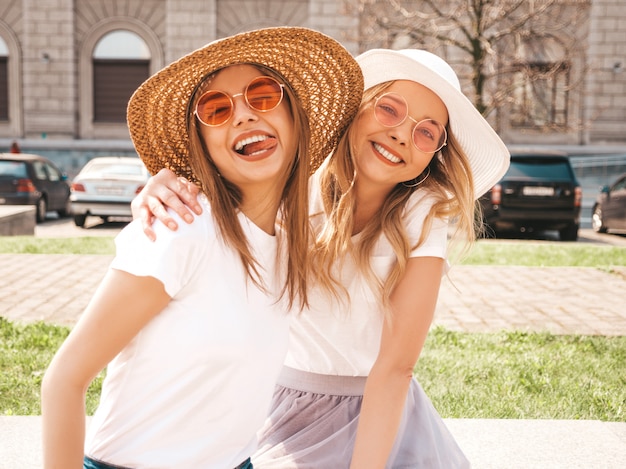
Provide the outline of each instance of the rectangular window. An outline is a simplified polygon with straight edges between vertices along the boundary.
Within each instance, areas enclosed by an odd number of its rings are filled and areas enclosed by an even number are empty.
[[[536,128],[547,127],[556,127],[563,128],[568,126],[568,112],[570,69],[567,63],[529,63],[518,66],[514,74],[513,104],[511,110],[511,126],[516,127]]]
[[[93,63],[94,81],[94,122],[125,123],[127,104],[132,94],[149,76],[149,60],[100,59],[94,59]]]
[[[8,57],[6,56],[1,56],[0,59],[0,121],[8,121],[9,114],[8,111],[9,104],[8,83],[8,65],[7,67]]]

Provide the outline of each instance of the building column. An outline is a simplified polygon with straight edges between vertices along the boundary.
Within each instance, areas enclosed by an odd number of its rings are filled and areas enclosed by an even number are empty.
[[[76,62],[73,25],[74,0],[46,0],[44,9],[41,0],[23,0],[24,37],[23,80],[24,135],[28,138],[77,138],[76,101]]]
[[[310,0],[309,7],[309,23],[311,28],[327,34],[342,43],[351,54],[356,56],[359,52],[358,36],[359,18],[355,8],[351,14],[342,1],[334,0]]]
[[[216,39],[216,0],[166,0],[166,31],[167,39],[165,43],[165,49],[166,65]]]

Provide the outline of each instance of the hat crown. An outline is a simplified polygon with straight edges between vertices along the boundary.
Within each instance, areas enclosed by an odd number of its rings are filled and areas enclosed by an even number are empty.
[[[461,92],[461,88],[459,80],[456,74],[450,65],[440,57],[432,53],[425,50],[409,49],[396,51],[436,73]],[[419,78],[414,80],[419,82]]]
[[[458,93],[462,94],[460,82],[455,72],[447,62],[438,56],[425,50],[415,49],[392,50],[388,49],[371,49],[356,57],[357,61],[363,70],[365,89],[368,89],[376,85],[397,80],[405,80],[414,81],[430,88],[437,92],[437,87],[442,83],[436,84],[441,80],[446,86],[450,86]]]

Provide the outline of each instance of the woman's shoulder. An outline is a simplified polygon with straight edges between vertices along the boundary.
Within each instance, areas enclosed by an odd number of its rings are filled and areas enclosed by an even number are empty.
[[[404,222],[406,227],[412,232],[420,232],[425,221],[431,212],[432,207],[439,201],[439,195],[428,190],[416,190],[411,196],[407,202],[404,212]],[[448,221],[447,217],[436,216],[432,221],[431,230],[438,228],[447,230]]]
[[[193,223],[188,223],[170,209],[168,209],[169,213],[176,221],[179,227],[177,231],[179,236],[188,237],[203,236],[205,240],[207,235],[215,234],[216,230],[216,227],[212,212],[212,208],[210,202],[204,194],[200,194],[197,199],[202,209],[202,213],[199,215],[193,214],[194,218]],[[161,229],[168,229],[163,225],[161,224]]]
[[[186,222],[172,210],[168,209],[169,214],[176,222],[179,228],[175,231],[169,230],[166,226],[159,222],[159,226],[155,225],[155,230],[168,231],[172,237],[187,238],[192,238],[200,236],[207,240],[206,236],[216,233],[216,226],[213,217],[211,204],[203,194],[200,194],[197,199],[202,209],[201,215],[193,214],[194,220],[190,223]]]
[[[429,212],[431,207],[437,202],[437,195],[428,190],[425,189],[421,190],[417,190],[412,193],[407,202],[405,208],[405,214],[414,216],[420,214],[424,215]]]
[[[174,296],[181,286],[190,281],[197,271],[198,267],[213,257],[216,251],[215,237],[215,230],[209,205],[202,203],[203,213],[199,215],[195,215],[192,223],[186,223],[174,213],[169,212],[178,224],[178,229],[172,231],[160,222],[156,222],[153,226],[157,238],[153,242],[145,235],[140,221],[136,220],[132,222],[119,233],[115,240],[116,250],[116,255],[111,267],[141,276],[149,276],[159,279],[165,286],[170,296]]]
[[[153,225],[153,229],[156,235],[156,240],[153,242],[148,240],[143,231],[140,220],[134,220],[126,227],[122,231],[116,239],[116,243],[124,242],[125,243],[133,242],[133,244],[140,243],[143,241],[147,241],[157,247],[166,247],[172,244],[179,244],[206,243],[216,236],[216,229],[212,214],[211,206],[205,196],[199,196],[198,200],[202,208],[202,214],[198,215],[194,215],[194,220],[190,223],[185,222],[180,216],[170,209],[168,209],[168,213],[176,222],[179,227],[175,230],[171,230],[164,224],[160,220],[156,220]]]

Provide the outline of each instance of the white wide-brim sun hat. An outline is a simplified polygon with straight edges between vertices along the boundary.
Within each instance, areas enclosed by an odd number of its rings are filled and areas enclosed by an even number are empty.
[[[414,81],[428,88],[438,95],[447,108],[449,117],[448,127],[468,157],[475,186],[475,198],[480,197],[499,181],[509,167],[510,154],[506,146],[491,126],[462,92],[457,75],[447,62],[436,55],[424,50],[412,49],[400,50],[372,49],[356,57],[364,76],[364,86],[366,90],[376,85],[395,80],[407,80]]]

